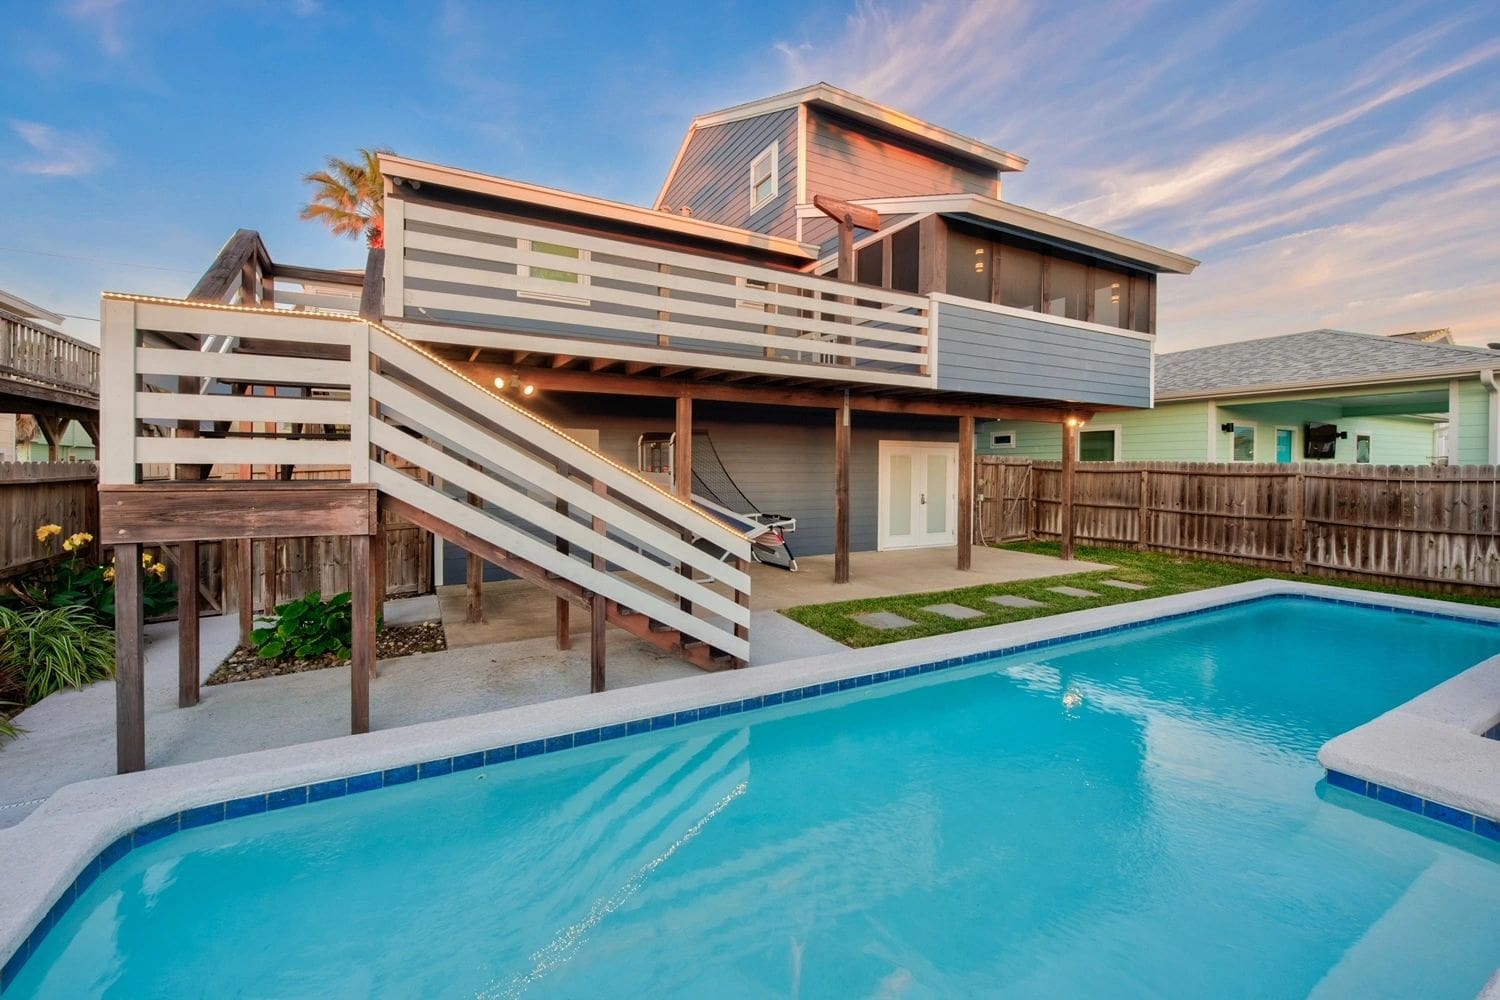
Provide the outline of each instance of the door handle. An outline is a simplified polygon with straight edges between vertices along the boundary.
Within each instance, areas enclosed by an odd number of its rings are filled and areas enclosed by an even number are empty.
[[[927,502],[925,492],[920,494],[919,504],[924,506]]]

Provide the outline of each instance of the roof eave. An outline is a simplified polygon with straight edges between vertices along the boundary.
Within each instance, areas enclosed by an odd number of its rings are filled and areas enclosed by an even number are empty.
[[[1159,384],[1155,396],[1158,402],[1203,400],[1246,397],[1343,388],[1364,388],[1469,376],[1477,378],[1481,371],[1500,370],[1500,356],[1495,364],[1389,373],[1360,378],[1343,378],[1171,391],[1162,389]]]
[[[412,180],[600,218],[721,243],[743,249],[753,249],[776,254],[805,263],[816,259],[819,248],[797,241],[642,207],[463,169],[381,153],[379,159],[383,174],[394,179]]]

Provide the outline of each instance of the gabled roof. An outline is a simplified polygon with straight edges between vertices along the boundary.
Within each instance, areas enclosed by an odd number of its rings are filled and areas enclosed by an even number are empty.
[[[746,103],[694,118],[678,149],[656,201],[660,205],[696,130],[805,106],[828,109],[887,131],[992,167],[998,172],[1023,170],[1029,161],[1025,158],[862,97],[823,81],[810,86]]]
[[[1160,354],[1156,358],[1156,395],[1157,399],[1249,395],[1309,388],[1334,387],[1475,374],[1481,370],[1500,369],[1500,351],[1451,344],[1429,343],[1341,330],[1323,329]]]
[[[678,236],[710,241],[741,249],[751,248],[778,254],[804,264],[816,258],[817,247],[796,241],[674,214],[448,166],[380,153],[379,160],[383,176],[391,179],[449,188],[656,230]]]
[[[0,289],[0,308],[22,318],[34,320],[54,326],[59,326],[65,321],[63,316],[32,303],[16,295]]]
[[[1067,219],[980,194],[953,194],[911,196],[857,200],[856,204],[873,208],[884,217],[939,214],[991,229],[995,229],[1159,273],[1190,273],[1201,263],[1195,259]]]

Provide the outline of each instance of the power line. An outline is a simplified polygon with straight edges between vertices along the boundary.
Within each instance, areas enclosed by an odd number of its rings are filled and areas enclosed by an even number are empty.
[[[100,322],[99,317],[94,317],[65,313],[56,313],[59,315],[68,318],[87,321],[96,323]]]
[[[188,274],[200,273],[192,269],[149,264],[88,256],[74,255],[4,246],[0,246],[0,251],[92,263],[112,265]]]

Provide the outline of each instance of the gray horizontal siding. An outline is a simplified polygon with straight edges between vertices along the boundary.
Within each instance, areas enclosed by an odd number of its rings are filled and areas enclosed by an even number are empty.
[[[870,198],[928,194],[977,193],[994,196],[996,188],[996,172],[962,165],[883,135],[843,119],[832,119],[814,110],[809,115],[806,164],[809,196],[821,194],[842,198]]]
[[[1075,402],[1130,406],[1150,406],[1151,346],[1149,341],[1057,324],[1040,315],[1033,318],[1002,314],[943,302],[938,310],[938,388],[946,390]]]
[[[729,474],[759,509],[797,517],[797,532],[788,535],[788,543],[797,557],[831,553],[834,546],[834,436],[832,411],[819,412],[697,404],[695,429],[708,432]],[[856,413],[851,442],[851,546],[854,551],[871,551],[877,547],[878,447],[880,440],[921,441],[957,441],[954,420]],[[604,399],[580,395],[551,394],[543,403],[543,416],[563,427],[598,429],[601,452],[631,469],[637,467],[637,438],[644,433],[674,430],[668,404],[648,399]],[[444,576],[447,583],[463,582],[465,555],[453,546],[444,546]],[[487,566],[486,579],[504,579],[505,575]],[[641,412],[639,416],[620,411],[629,407]]]
[[[797,111],[793,109],[701,129],[693,133],[671,184],[664,194],[663,203],[675,212],[687,205],[695,218],[789,238],[795,235],[795,201],[797,157]],[[750,169],[752,161],[773,141],[778,141],[778,195],[752,213],[750,209]]]

